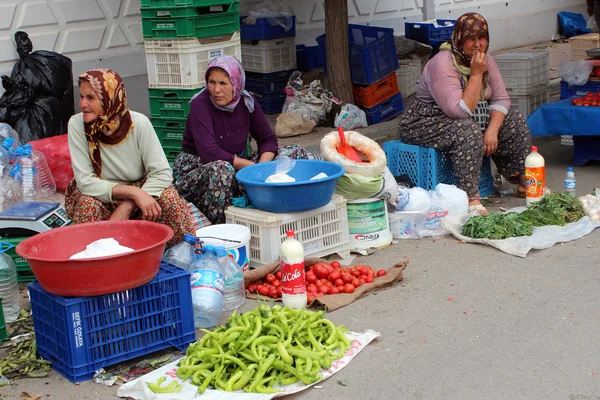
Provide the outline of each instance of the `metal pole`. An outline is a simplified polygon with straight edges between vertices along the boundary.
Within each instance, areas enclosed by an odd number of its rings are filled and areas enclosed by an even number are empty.
[[[435,19],[435,0],[424,0],[423,5],[423,20],[425,21],[433,19]]]

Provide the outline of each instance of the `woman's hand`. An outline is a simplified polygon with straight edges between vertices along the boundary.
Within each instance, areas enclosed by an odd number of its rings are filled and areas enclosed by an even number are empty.
[[[498,131],[494,129],[488,128],[484,133],[484,155],[489,157],[494,154],[497,150],[498,146]]]
[[[119,205],[111,215],[110,220],[129,220],[132,214],[137,207],[133,200],[125,200]]]
[[[471,71],[471,76],[475,75],[482,76],[485,72],[487,68],[487,57],[486,53],[482,52],[476,52],[471,59],[470,63]]]
[[[138,189],[135,194],[133,200],[142,213],[142,219],[145,220],[154,222],[160,217],[162,212],[161,208],[155,199],[150,195],[141,189],[137,188]]]

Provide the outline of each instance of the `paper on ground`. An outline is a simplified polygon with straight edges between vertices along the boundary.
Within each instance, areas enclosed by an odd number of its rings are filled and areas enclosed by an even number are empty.
[[[125,384],[119,387],[117,393],[118,397],[130,397],[137,400],[192,400],[196,399],[209,400],[269,400],[273,398],[293,394],[307,389],[328,378],[343,368],[374,339],[380,337],[380,333],[371,330],[367,330],[361,333],[346,332],[346,336],[352,341],[350,348],[341,359],[333,362],[331,368],[325,371],[321,371],[322,379],[311,385],[306,385],[300,382],[283,387],[281,393],[271,394],[247,393],[242,391],[230,392],[209,389],[198,398],[198,387],[192,384],[189,379],[183,382],[176,375],[178,360],[170,363],[154,371]],[[147,382],[154,383],[162,376],[166,376],[167,380],[162,385],[166,386],[175,378],[182,386],[182,390],[176,393],[156,394],[148,389]]]
[[[506,253],[525,258],[528,252],[532,249],[540,250],[549,248],[557,243],[566,242],[578,239],[590,233],[595,229],[600,227],[600,222],[592,222],[587,215],[578,221],[561,226],[555,226],[533,227],[533,234],[530,236],[514,237],[501,240],[483,239],[474,239],[461,234],[464,223],[468,220],[469,216],[466,218],[454,218],[448,217],[443,220],[443,226],[457,238],[464,242],[485,244],[496,248]],[[514,209],[506,212],[518,211]]]

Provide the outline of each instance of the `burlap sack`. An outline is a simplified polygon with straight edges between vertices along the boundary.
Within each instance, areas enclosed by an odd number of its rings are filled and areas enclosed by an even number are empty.
[[[368,295],[374,292],[393,286],[404,278],[403,273],[409,262],[408,258],[405,258],[391,266],[387,271],[385,276],[376,278],[372,283],[367,283],[355,289],[354,293],[348,294],[326,295],[315,299],[309,306],[323,307],[328,311],[333,311],[347,305],[360,298]],[[269,273],[273,273],[279,270],[279,261],[273,263],[264,265],[256,269],[247,271],[244,275],[246,288],[251,283],[266,276]],[[261,299],[269,301],[281,301],[256,294],[246,291],[246,297],[250,299]],[[326,260],[315,258],[305,258],[305,267],[309,267],[319,262],[327,262]]]

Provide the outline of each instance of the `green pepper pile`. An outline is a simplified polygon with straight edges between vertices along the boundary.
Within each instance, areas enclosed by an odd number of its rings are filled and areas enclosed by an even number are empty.
[[[462,234],[472,238],[505,239],[510,237],[527,236],[531,235],[534,227],[553,225],[563,226],[568,223],[577,221],[585,215],[581,202],[569,193],[563,192],[544,196],[541,200],[530,205],[526,210],[519,214],[515,213],[500,214],[496,213],[485,216],[474,216],[463,226]]]
[[[342,326],[336,326],[327,319],[323,318],[324,311],[316,312],[304,310],[292,310],[286,307],[261,305],[257,308],[242,315],[232,315],[225,326],[218,327],[213,331],[203,330],[206,334],[202,339],[190,345],[186,353],[187,357],[181,361],[177,373],[178,377],[184,380],[191,378],[191,382],[199,387],[199,393],[203,393],[209,387],[230,392],[241,389],[247,392],[264,393],[275,393],[280,391],[273,387],[276,383],[282,386],[300,381],[306,384],[312,384],[321,379],[320,371],[331,367],[332,361],[342,358],[350,344],[344,333],[347,329]]]

